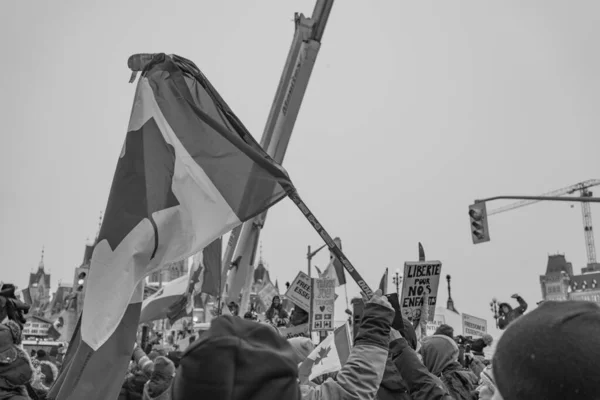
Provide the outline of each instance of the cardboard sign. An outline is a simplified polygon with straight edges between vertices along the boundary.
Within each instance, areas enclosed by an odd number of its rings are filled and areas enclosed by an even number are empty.
[[[286,297],[296,305],[303,309],[307,311],[310,309],[311,287],[311,279],[308,275],[303,272],[299,272],[285,294]]]
[[[471,336],[475,338],[481,337],[487,333],[487,321],[484,319],[462,313],[463,335],[466,336]]]
[[[273,298],[276,296],[280,296],[279,295],[278,291],[272,283],[268,282],[259,292],[258,295],[266,310],[267,309],[272,305]]]
[[[311,296],[309,317],[310,316],[309,322],[311,331],[325,331],[334,329],[334,313],[335,291],[336,279],[329,279],[313,278],[311,281]]]
[[[292,326],[284,328],[279,328],[280,334],[287,339],[295,337],[309,337],[309,324],[305,323],[297,326]]]
[[[446,323],[445,320],[445,316],[440,314],[436,314],[434,317],[433,322],[428,322],[426,328],[427,332],[427,336],[433,335],[435,332],[441,325]]]
[[[420,318],[423,299],[423,294],[427,291],[429,295],[429,316],[428,321],[433,322],[442,265],[440,261],[424,261],[420,262],[405,262],[403,281],[402,284],[401,306],[403,314],[407,319],[411,320]]]

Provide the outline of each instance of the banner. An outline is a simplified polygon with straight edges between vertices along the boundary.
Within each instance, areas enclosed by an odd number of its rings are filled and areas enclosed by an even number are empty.
[[[446,324],[445,317],[445,316],[440,314],[436,314],[434,317],[433,322],[431,322],[427,323],[426,328],[427,332],[427,336],[429,336],[433,335],[438,328],[443,324]]]
[[[285,294],[286,297],[296,305],[303,309],[307,311],[310,309],[311,278],[303,272],[299,272]]]
[[[265,308],[265,309],[269,309],[272,304],[272,301],[275,296],[279,296],[279,293],[275,287],[271,282],[269,282],[259,291],[258,295]]]
[[[412,321],[420,318],[423,299],[423,294],[427,291],[429,295],[429,299],[428,304],[430,308],[428,321],[433,322],[442,265],[440,261],[421,261],[419,262],[405,262],[402,286],[401,306],[403,314],[406,318]]]
[[[473,316],[464,313],[462,314],[463,334],[465,336],[471,336],[475,338],[481,337],[487,333],[487,320]]]
[[[292,326],[284,328],[279,328],[280,334],[287,339],[295,337],[309,337],[309,324],[305,323],[297,326]]]
[[[309,317],[310,316],[309,322],[311,331],[325,331],[334,329],[334,310],[336,279],[330,279],[312,278],[311,283],[311,296]]]

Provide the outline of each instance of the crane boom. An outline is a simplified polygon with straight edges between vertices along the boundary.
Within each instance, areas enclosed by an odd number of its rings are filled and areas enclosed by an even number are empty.
[[[282,164],[289,142],[310,78],[321,45],[321,41],[333,4],[334,0],[317,0],[312,17],[308,18],[301,14],[296,14],[295,22],[296,28],[293,40],[267,121],[261,142],[261,146],[277,162]],[[227,247],[222,272],[222,277],[226,277],[223,293],[225,301],[240,302],[240,310],[246,311],[249,300],[249,276],[253,270],[254,258],[259,241],[261,229],[264,225],[267,211],[251,220],[246,222],[238,229],[233,232],[234,236]],[[232,260],[239,260],[235,268],[228,271]],[[240,301],[239,294],[243,295]]]
[[[541,195],[542,196],[560,196],[568,194],[573,194],[574,192],[584,190],[588,188],[600,185],[600,179],[592,179],[572,185],[568,187],[549,192]],[[541,200],[523,200],[489,211],[488,212],[488,216],[501,213],[533,204],[538,202]]]
[[[592,221],[591,208],[589,202],[581,202],[584,231],[584,236],[586,244],[586,249],[588,264],[593,264],[597,262],[596,255]],[[591,197],[592,193],[588,189],[592,187],[600,185],[600,179],[592,179],[572,185],[568,187],[560,189],[541,195],[542,196],[560,196],[574,193],[579,191],[581,197]],[[489,211],[487,216],[501,213],[533,204],[538,202],[541,200],[523,200]]]

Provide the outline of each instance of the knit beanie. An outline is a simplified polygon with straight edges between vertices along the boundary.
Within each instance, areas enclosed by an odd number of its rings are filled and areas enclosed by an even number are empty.
[[[441,324],[434,333],[436,335],[444,335],[448,337],[453,338],[454,336],[454,329],[450,326],[446,324]]]
[[[175,374],[175,367],[172,361],[163,356],[158,356],[154,361],[154,367],[150,379],[145,386],[144,391],[148,396],[150,398],[155,398],[162,394],[169,389]]]
[[[304,361],[308,356],[314,350],[315,346],[309,338],[305,337],[296,337],[288,339],[288,341],[292,347],[295,353],[295,362],[298,364]]]
[[[298,369],[295,352],[286,339],[268,325],[230,316],[222,316],[212,320],[210,329],[186,350],[181,359],[177,373],[172,385],[172,400],[205,399],[236,400],[300,400],[300,391],[298,381]]]
[[[529,400],[600,399],[600,380],[593,377],[599,366],[600,354],[600,306],[592,302],[574,301],[557,302],[547,301],[529,313],[524,315],[510,325],[499,340],[493,360],[494,376],[497,387],[504,400]]]

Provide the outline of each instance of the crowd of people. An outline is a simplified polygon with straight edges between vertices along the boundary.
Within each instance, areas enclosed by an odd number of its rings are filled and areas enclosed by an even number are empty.
[[[366,303],[348,360],[338,371],[317,377],[311,381],[299,377],[298,369],[316,347],[309,337],[297,337],[289,340],[281,336],[273,323],[264,323],[233,315],[221,316],[212,320],[210,328],[194,340],[185,352],[169,351],[159,348],[134,346],[129,370],[123,382],[119,400],[181,400],[194,399],[255,400],[285,399],[296,400],[390,400],[395,399],[452,400],[473,400],[477,399],[508,400],[600,399],[600,381],[593,378],[600,350],[596,343],[600,329],[600,306],[590,302],[546,302],[511,323],[498,343],[492,360],[485,359],[484,348],[492,344],[492,338],[486,335],[474,340],[455,335],[452,326],[441,325],[432,336],[417,335],[412,323],[406,323],[400,332],[391,327],[395,313],[387,298],[378,292]],[[60,360],[42,351],[29,354],[21,347],[22,326],[19,320],[12,319],[5,308],[0,311],[0,400],[45,399],[49,388],[60,372]],[[280,320],[287,319],[277,308],[280,302],[273,301]]]

